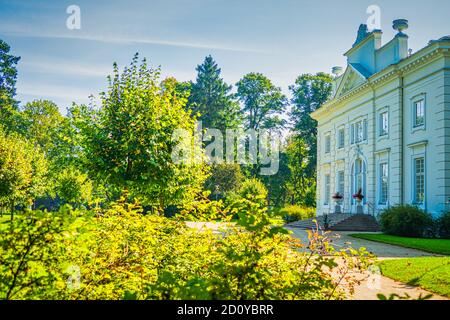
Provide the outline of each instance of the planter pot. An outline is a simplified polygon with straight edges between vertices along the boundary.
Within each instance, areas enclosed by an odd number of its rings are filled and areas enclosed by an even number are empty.
[[[334,199],[335,203],[334,213],[337,214],[341,214],[342,212],[341,205],[342,199]]]

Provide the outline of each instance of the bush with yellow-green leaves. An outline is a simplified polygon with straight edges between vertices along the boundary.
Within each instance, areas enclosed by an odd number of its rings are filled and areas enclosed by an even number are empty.
[[[296,205],[289,205],[279,210],[279,214],[284,220],[287,223],[296,221],[309,219],[315,217],[316,215],[316,208],[300,206]]]
[[[369,260],[366,252],[349,249],[337,253],[328,243],[326,237],[316,233],[311,233],[309,251],[299,251],[302,245],[290,236],[285,229],[271,224],[271,216],[261,204],[243,198],[239,204],[235,204],[229,216],[238,216],[237,222],[230,225],[219,234],[206,230],[189,229],[181,220],[171,219],[156,215],[143,215],[141,205],[123,200],[112,204],[106,209],[99,209],[92,212],[63,208],[58,214],[37,211],[20,214],[4,228],[0,228],[0,298],[5,299],[343,299],[345,295],[338,280],[330,276],[332,271],[343,276],[352,268],[365,269]],[[337,258],[347,262],[338,265]]]

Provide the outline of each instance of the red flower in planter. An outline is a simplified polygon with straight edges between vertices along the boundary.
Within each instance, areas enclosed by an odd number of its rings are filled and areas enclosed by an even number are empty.
[[[356,194],[353,194],[353,199],[360,200],[360,201],[364,199],[364,197],[362,193],[362,189],[360,188]]]
[[[337,200],[341,200],[343,199],[343,195],[342,195],[338,192],[336,192],[332,197],[332,199]]]

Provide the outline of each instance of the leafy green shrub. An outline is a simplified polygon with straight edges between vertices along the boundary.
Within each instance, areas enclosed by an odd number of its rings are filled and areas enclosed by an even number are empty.
[[[4,206],[11,210],[11,217],[14,206],[21,205],[27,206],[31,205],[34,199],[39,196],[44,195],[48,188],[48,184],[46,180],[48,171],[48,164],[41,150],[15,134],[6,135],[0,126],[0,211]]]
[[[440,217],[439,217],[437,221],[438,229],[439,236],[443,238],[450,239],[450,212],[446,212]]]
[[[92,194],[93,186],[87,175],[80,172],[74,168],[65,169],[57,176],[57,180],[55,186],[55,190],[57,195],[64,201],[68,203],[86,203],[90,202],[92,198]]]
[[[383,232],[394,235],[412,237],[423,237],[433,226],[433,219],[428,213],[414,206],[408,205],[399,205],[387,209],[382,212],[380,216],[380,223]]]
[[[259,180],[255,178],[251,178],[253,179],[248,179],[243,182],[241,187],[240,187],[238,192],[239,196],[245,199],[254,201],[262,204],[266,203],[267,195],[268,197],[268,192],[264,184]]]
[[[287,223],[296,221],[309,219],[315,217],[316,215],[316,209],[311,207],[306,207],[295,205],[290,205],[281,209],[278,213]]]
[[[325,235],[314,232],[309,233],[309,253],[300,252],[301,243],[290,236],[285,229],[273,226],[267,209],[252,201],[242,198],[234,209],[238,217],[237,223],[217,234],[207,229],[188,228],[185,223],[156,215],[144,215],[139,203],[128,203],[122,198],[119,202],[111,204],[109,208],[96,210],[96,215],[73,212],[60,212],[52,218],[49,214],[37,212],[31,220],[24,215],[14,221],[10,228],[0,230],[0,269],[2,276],[0,280],[0,297],[22,299],[285,299],[345,299],[345,292],[338,279],[331,277],[334,272],[344,277],[352,270],[366,268],[369,262],[366,251],[349,249],[336,252],[329,243]],[[24,264],[19,263],[27,249],[31,248]],[[338,265],[334,259],[339,259],[346,262]],[[353,285],[350,279],[347,285]]]
[[[73,212],[67,207],[63,207],[59,212],[29,211],[16,215],[15,219],[0,229],[0,299],[56,299],[64,297],[63,291],[67,291],[66,282],[67,277],[64,269],[69,251],[75,224],[72,225],[73,217],[79,212]]]

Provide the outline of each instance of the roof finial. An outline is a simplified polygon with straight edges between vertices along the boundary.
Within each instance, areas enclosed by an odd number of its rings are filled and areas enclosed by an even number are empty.
[[[393,29],[398,31],[398,35],[404,35],[403,31],[408,29],[409,25],[408,24],[408,20],[404,19],[398,19],[393,21]]]

